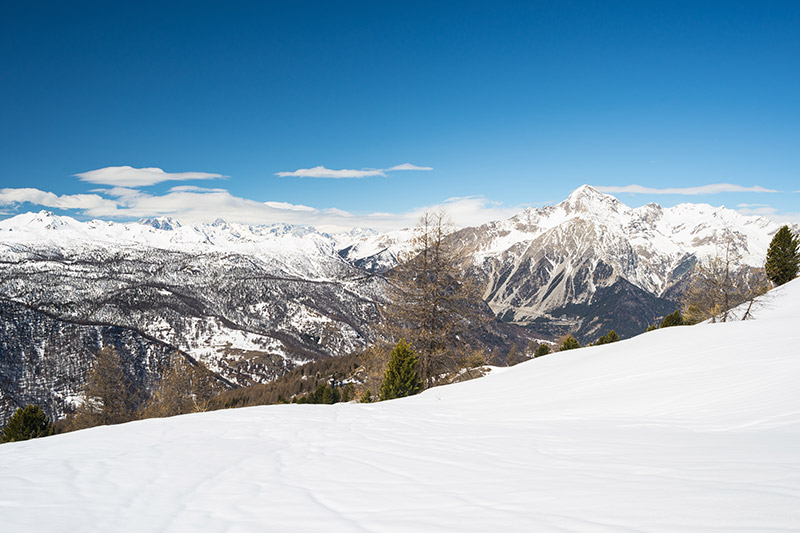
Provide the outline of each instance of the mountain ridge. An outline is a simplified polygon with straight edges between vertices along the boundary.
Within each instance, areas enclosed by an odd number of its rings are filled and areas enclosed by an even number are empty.
[[[238,385],[268,381],[304,362],[361,349],[375,341],[380,305],[386,301],[383,275],[412,250],[414,229],[382,233],[360,228],[339,235],[320,232],[311,227],[280,224],[257,226],[224,222],[185,224],[165,216],[124,223],[95,220],[85,222],[43,211],[0,220],[0,297],[70,322],[109,324],[141,332],[202,362],[222,378]],[[552,339],[569,332],[586,343],[614,328],[623,338],[638,334],[659,317],[673,311],[687,273],[697,261],[712,254],[719,238],[729,236],[752,264],[762,257],[776,225],[760,217],[747,217],[726,209],[691,203],[664,209],[652,203],[635,209],[589,186],[583,186],[558,205],[526,209],[505,220],[457,230],[448,236],[467,258],[464,267],[481,285],[486,304],[499,321],[519,329],[502,332],[503,342],[518,342],[523,331],[528,338]],[[41,351],[37,339],[20,337],[5,349],[17,354]],[[80,360],[89,365],[101,343],[97,336],[84,338]],[[14,370],[35,379],[33,367]],[[16,384],[30,378],[13,378]],[[72,387],[80,390],[80,379]]]

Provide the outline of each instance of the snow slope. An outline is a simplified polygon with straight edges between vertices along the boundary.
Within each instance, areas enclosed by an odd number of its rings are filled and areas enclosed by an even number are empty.
[[[7,531],[594,531],[797,531],[800,527],[800,335],[796,322],[800,307],[800,280],[771,292],[753,321],[662,329],[614,344],[549,355],[471,382],[432,389],[416,397],[377,404],[291,405],[250,408],[138,422],[0,446],[0,522]]]

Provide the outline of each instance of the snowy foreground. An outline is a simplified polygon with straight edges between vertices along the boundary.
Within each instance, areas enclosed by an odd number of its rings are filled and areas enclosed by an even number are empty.
[[[413,398],[369,405],[343,404],[332,406],[290,405],[250,408],[138,422],[0,446],[0,523],[4,531],[780,531],[800,530],[800,286],[799,280],[770,293],[753,321],[671,328],[648,333],[628,341],[552,355],[471,382],[433,389]]]

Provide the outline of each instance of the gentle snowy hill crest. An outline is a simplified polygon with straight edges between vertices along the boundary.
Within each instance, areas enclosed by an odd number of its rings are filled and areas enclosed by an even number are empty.
[[[430,389],[419,396],[376,404],[292,405],[249,408],[138,422],[0,446],[0,468],[13,483],[0,484],[0,510],[6,526],[18,530],[54,530],[177,531],[198,528],[208,531],[275,529],[279,530],[484,531],[500,527],[506,530],[792,531],[800,521],[800,387],[799,331],[794,327],[800,308],[800,280],[769,292],[762,314],[752,321],[668,328],[609,345],[552,354],[470,382]]]

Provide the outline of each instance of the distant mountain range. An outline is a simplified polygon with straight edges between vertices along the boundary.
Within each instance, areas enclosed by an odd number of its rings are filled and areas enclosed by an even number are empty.
[[[379,304],[384,298],[383,274],[411,249],[412,229],[383,234],[363,228],[332,236],[309,227],[283,225],[251,226],[220,221],[187,225],[165,217],[131,223],[85,222],[47,212],[21,214],[0,222],[0,424],[15,406],[37,401],[59,416],[78,393],[99,345],[114,344],[143,387],[156,382],[170,353],[202,361],[225,382],[241,385],[271,380],[302,362],[357,350],[373,342]],[[500,321],[517,328],[498,337],[518,341],[524,327],[530,337],[552,338],[569,331],[586,342],[613,328],[623,336],[633,335],[676,307],[676,294],[697,259],[713,255],[720,237],[730,234],[746,265],[762,266],[768,242],[778,226],[761,217],[748,217],[731,210],[700,204],[682,204],[668,209],[652,204],[633,209],[586,185],[555,206],[525,210],[510,219],[459,230],[450,237],[469,257],[464,266],[483,284],[485,301]]]

